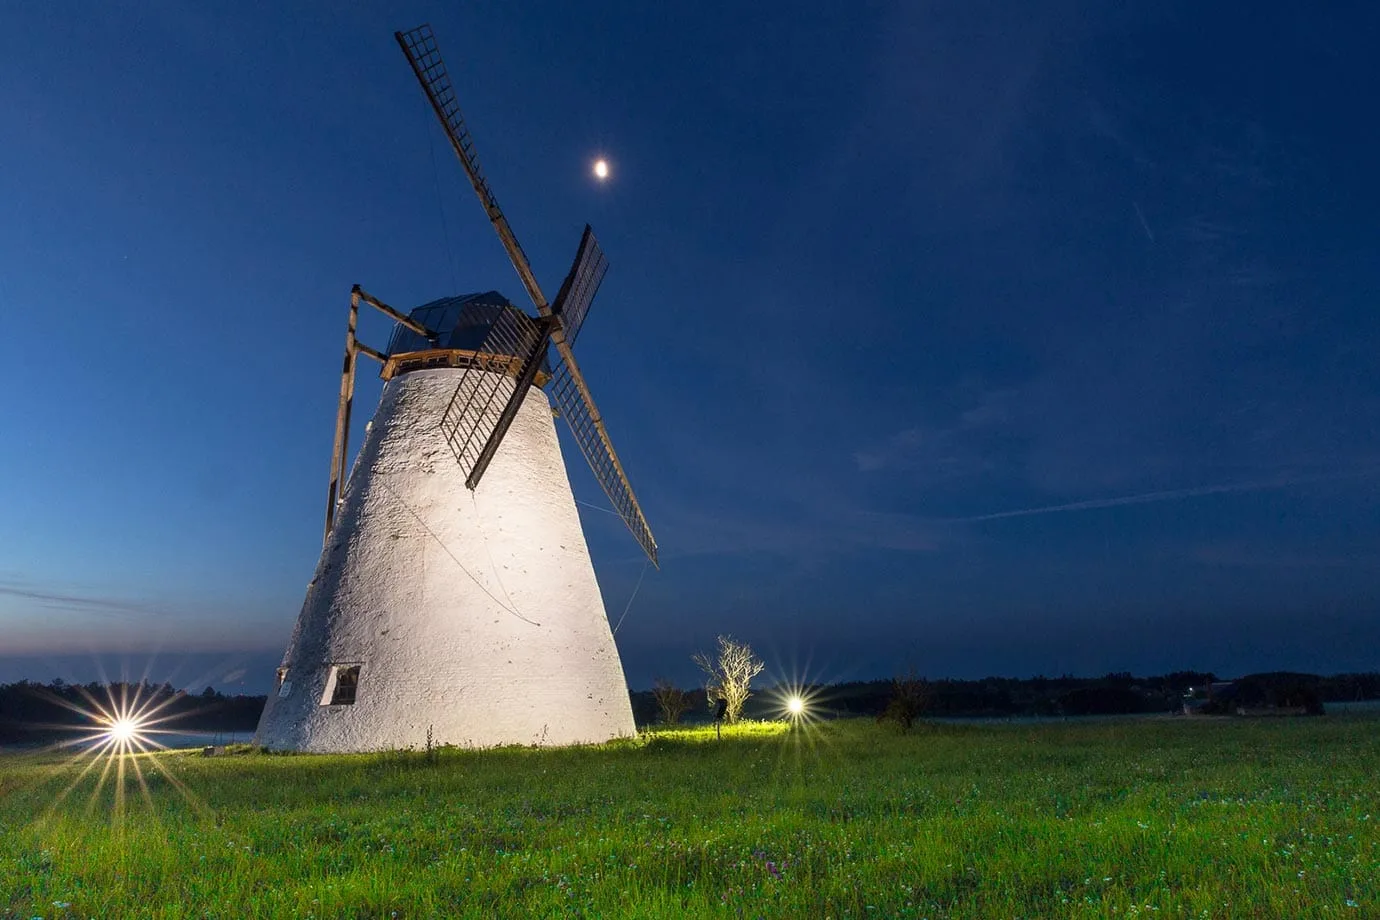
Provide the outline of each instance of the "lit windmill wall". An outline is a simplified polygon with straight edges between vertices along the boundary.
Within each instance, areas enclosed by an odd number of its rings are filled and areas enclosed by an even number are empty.
[[[545,393],[530,391],[478,488],[472,492],[437,426],[464,371],[449,368],[408,372],[387,382],[284,657],[280,690],[269,697],[256,740],[271,748],[317,751],[352,751],[424,745],[429,728],[436,742],[478,746],[594,742],[634,733],[626,684],[578,517]]]

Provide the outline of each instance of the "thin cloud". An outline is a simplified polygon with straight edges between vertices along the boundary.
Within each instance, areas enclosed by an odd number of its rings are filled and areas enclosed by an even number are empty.
[[[1330,556],[1289,550],[1267,545],[1263,546],[1237,543],[1203,545],[1193,548],[1187,554],[1192,561],[1210,566],[1236,568],[1301,569],[1334,569],[1374,567],[1374,559],[1353,554],[1338,556]]]
[[[953,414],[948,425],[913,425],[899,430],[881,442],[854,451],[853,459],[858,472],[903,471],[920,475],[932,480],[949,480],[990,473],[996,465],[990,455],[1013,421],[1012,403],[1016,392],[1011,389],[986,390],[963,401],[968,407]]]
[[[43,606],[131,616],[166,615],[166,611],[120,599],[83,596],[12,583],[0,583],[0,595],[41,602]]]
[[[853,457],[858,471],[863,473],[898,469],[919,470],[934,478],[948,478],[969,471],[978,459],[965,449],[951,431],[942,429],[929,429],[916,426],[897,432],[880,445],[855,451]]]

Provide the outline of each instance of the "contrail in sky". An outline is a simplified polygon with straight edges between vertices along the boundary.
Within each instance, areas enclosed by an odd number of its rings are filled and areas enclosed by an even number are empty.
[[[956,523],[971,523],[1044,514],[1080,511],[1175,500],[1219,494],[1245,492],[1284,488],[1292,486],[1341,478],[1339,474],[1268,480],[1149,492],[1111,498],[1090,500],[1054,505],[1005,511],[952,519]]]
[[[1133,206],[1145,233],[1152,244],[1155,240],[1154,236],[1138,203],[1133,200]]]

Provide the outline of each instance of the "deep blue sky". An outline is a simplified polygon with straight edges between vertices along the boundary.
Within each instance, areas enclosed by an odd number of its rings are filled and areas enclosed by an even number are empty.
[[[0,433],[0,679],[87,676],[93,655],[142,667],[160,649],[152,676],[266,687],[316,560],[348,288],[355,282],[400,307],[463,290],[522,291],[391,37],[394,29],[433,23],[491,181],[546,287],[556,287],[588,219],[613,264],[580,342],[581,359],[663,549],[663,572],[648,574],[617,637],[631,684],[693,674],[687,655],[727,630],[755,642],[776,672],[828,679],[889,674],[905,661],[932,675],[1291,668],[1327,671],[1380,668],[1379,140],[1369,99],[1379,81],[1376,12],[1277,2],[1238,6],[981,3],[703,5],[323,4],[289,14],[274,4],[10,4],[0,38]],[[583,509],[610,617],[617,621],[644,566],[616,518]],[[595,154],[609,157],[614,179],[601,188],[588,175]],[[365,380],[357,403],[368,417],[379,385]],[[577,497],[607,503],[582,471]],[[364,335],[381,345],[388,328],[370,317]]]

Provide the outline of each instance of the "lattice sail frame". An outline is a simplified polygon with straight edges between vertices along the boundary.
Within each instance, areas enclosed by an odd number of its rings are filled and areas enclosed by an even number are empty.
[[[561,290],[554,310],[547,302],[529,262],[480,167],[474,143],[462,117],[451,81],[429,24],[394,34],[541,318],[550,322],[547,332],[559,358],[551,383],[552,399],[566,421],[601,487],[653,565],[658,565],[657,546],[571,348],[607,267],[587,225],[576,261]],[[467,408],[457,408],[460,387],[445,415],[451,426],[448,438],[462,464],[472,451],[479,431],[488,431],[466,481],[473,488],[488,461],[525,395],[526,386],[509,391],[504,409],[491,416],[490,406],[502,384],[482,404],[466,396],[462,401]]]
[[[535,320],[514,308],[503,311],[490,328],[479,350],[487,358],[475,361],[465,368],[441,421],[441,431],[457,460],[467,472],[466,486],[472,490],[476,487],[513,420],[527,391],[534,383],[548,351],[550,321],[543,319]]]
[[[567,364],[561,361],[556,367],[547,389],[557,410],[568,426],[586,460],[609,500],[653,565],[659,565],[657,544],[614,453],[609,449],[607,440],[601,437],[586,401],[580,396],[578,388]]]
[[[575,260],[558,294],[553,311],[559,317],[566,342],[573,346],[594,298],[608,270],[608,263],[595,238],[591,227],[587,224],[584,229]]]

